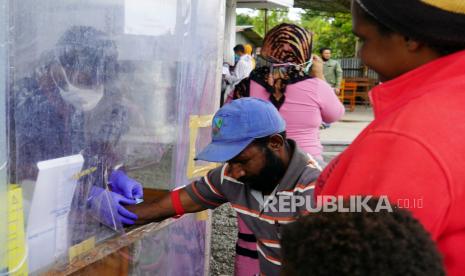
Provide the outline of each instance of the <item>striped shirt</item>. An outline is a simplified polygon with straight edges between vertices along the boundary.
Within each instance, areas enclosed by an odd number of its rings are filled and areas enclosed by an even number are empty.
[[[296,196],[303,196],[310,201],[313,196],[314,184],[320,171],[309,164],[309,157],[297,147],[293,140],[288,139],[293,153],[287,171],[273,193],[268,197],[264,198],[261,192],[252,189],[247,185],[228,176],[226,172],[227,164],[212,170],[204,177],[185,187],[186,191],[195,202],[207,208],[213,209],[224,203],[229,202],[257,238],[257,248],[261,273],[265,275],[279,275],[281,263],[280,246],[280,226],[294,221],[300,216],[307,213],[305,206],[291,207],[292,198]],[[282,202],[285,204],[277,204]]]

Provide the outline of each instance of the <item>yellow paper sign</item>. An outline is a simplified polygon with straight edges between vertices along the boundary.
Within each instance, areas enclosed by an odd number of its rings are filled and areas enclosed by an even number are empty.
[[[203,166],[196,166],[194,159],[196,155],[196,142],[198,135],[199,128],[210,127],[214,115],[205,115],[201,116],[197,115],[191,115],[189,120],[190,136],[189,153],[187,169],[187,178],[191,178],[204,176],[209,170],[216,168],[219,164],[215,163],[211,163],[207,165]]]
[[[17,185],[11,185],[11,186],[8,192],[8,250],[7,254],[8,262],[8,269],[9,275],[20,276],[28,276],[28,271],[26,251],[23,208],[22,189]]]

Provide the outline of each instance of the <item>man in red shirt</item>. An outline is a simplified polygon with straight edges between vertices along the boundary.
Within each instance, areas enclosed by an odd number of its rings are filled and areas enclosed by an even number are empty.
[[[370,95],[374,109],[375,119],[354,141],[349,148],[329,164],[318,180],[316,195],[373,195],[378,196],[387,195],[393,203],[411,210],[429,232],[443,255],[448,275],[463,275],[465,270],[465,50],[465,4],[461,1],[433,0],[352,0],[353,32],[362,40],[360,55],[364,63],[378,72],[383,83],[372,90]]]

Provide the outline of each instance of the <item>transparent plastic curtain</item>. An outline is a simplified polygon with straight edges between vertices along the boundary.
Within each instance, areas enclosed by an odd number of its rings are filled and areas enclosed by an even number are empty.
[[[191,180],[186,174],[188,164],[187,155],[193,145],[198,152],[210,141],[210,127],[202,128],[194,144],[189,141],[190,134],[193,130],[190,118],[193,115],[205,116],[214,114],[219,105],[219,75],[222,58],[225,2],[216,0],[196,1],[178,0],[177,38],[179,67],[176,73],[176,93],[178,97],[176,102],[177,126],[176,131],[177,143],[173,163],[171,188],[177,187],[188,184]],[[157,264],[143,266],[145,275],[204,275],[208,269],[208,262],[205,258],[209,248],[208,232],[209,222],[201,216],[195,215],[186,215],[176,223],[168,227],[166,234],[171,238],[166,240],[164,245],[165,251],[163,255],[168,262],[163,270],[158,270]],[[148,238],[143,244],[145,255],[155,252],[159,245],[150,243]]]
[[[0,0],[0,246],[0,271],[0,275],[5,275],[8,271],[7,246],[8,224],[7,199],[7,176],[6,172],[7,168],[6,163],[7,162],[6,129],[5,123],[6,121],[6,111],[5,113],[6,106],[7,74],[7,30],[8,32],[7,0]]]
[[[222,41],[224,21],[224,1],[211,0],[207,1],[199,1],[177,0],[176,38],[174,44],[178,46],[176,60],[177,67],[174,75],[176,100],[173,107],[176,111],[174,114],[176,145],[174,149],[170,189],[188,184],[192,180],[186,174],[188,163],[187,155],[192,145],[189,137],[193,127],[189,125],[191,115],[211,115],[217,110],[219,103],[219,75],[221,63]],[[185,215],[176,222],[160,232],[143,240],[140,245],[139,257],[132,271],[133,275],[206,275],[208,262],[205,258],[209,246],[207,236],[209,221],[198,215]],[[201,130],[194,144],[198,151],[210,140],[210,127]]]
[[[108,190],[108,176],[115,167],[125,163],[121,137],[128,133],[132,119],[138,115],[131,112],[133,107],[118,84],[119,78],[119,57],[117,41],[117,3],[76,1],[68,2],[44,1],[12,1],[9,8],[10,16],[10,79],[9,100],[10,182],[19,184],[24,195],[25,219],[28,250],[28,265],[30,273],[39,273],[58,263],[62,265],[67,264],[69,248],[89,239],[101,242],[124,231],[112,193]]]
[[[29,273],[43,272],[54,266],[65,268],[69,259],[69,249],[90,239],[102,244],[126,231],[117,216],[118,210],[112,203],[113,195],[108,189],[108,175],[117,167],[121,167],[125,172],[148,188],[166,189],[184,185],[191,181],[186,174],[189,148],[189,120],[191,115],[208,115],[214,113],[219,103],[219,78],[221,62],[224,2],[215,0],[138,1],[122,0],[75,0],[71,1],[35,0],[10,1],[8,11],[11,18],[9,28],[10,56],[4,60],[9,62],[7,100],[8,110],[10,183],[18,183],[23,190],[25,214],[28,234],[32,231],[30,226],[41,219],[46,228],[34,231],[34,239],[45,231],[50,234],[41,241],[47,245],[54,244],[47,260],[37,259],[42,251],[39,243],[30,242]],[[126,264],[123,274],[142,275],[201,275],[205,273],[205,259],[207,222],[198,215],[187,215],[168,227],[132,244],[121,253],[116,254],[115,271],[122,263]],[[75,189],[49,188],[39,181],[44,174],[71,174],[77,167],[69,167],[70,159],[78,163],[82,155],[83,160],[82,169],[74,180]],[[31,214],[41,214],[35,207],[38,200],[56,203],[59,208],[52,210],[56,216],[32,217]],[[200,148],[208,142],[210,131],[202,129],[195,145]],[[49,171],[41,171],[37,163],[47,161]],[[103,261],[107,270],[113,263]],[[52,183],[60,183],[64,180],[53,179]]]

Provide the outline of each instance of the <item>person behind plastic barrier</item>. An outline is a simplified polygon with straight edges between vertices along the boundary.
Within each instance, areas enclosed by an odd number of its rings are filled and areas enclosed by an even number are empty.
[[[242,98],[231,102],[220,109],[215,115],[212,121],[212,142],[196,156],[197,160],[224,163],[220,166],[208,172],[206,176],[178,190],[174,191],[154,203],[147,202],[126,208],[138,215],[137,223],[146,223],[162,220],[177,215],[215,208],[228,201],[252,231],[257,240],[260,271],[266,275],[279,275],[281,260],[279,244],[281,225],[294,221],[298,216],[306,211],[305,207],[291,208],[280,206],[278,202],[289,199],[289,195],[299,195],[310,200],[313,196],[313,182],[317,177],[319,172],[306,154],[302,152],[293,140],[286,139],[285,122],[271,103],[255,98]]]
[[[32,74],[16,83],[14,91],[13,111],[15,135],[16,167],[12,169],[18,182],[27,179],[35,180],[37,176],[36,162],[82,153],[85,160],[84,172],[74,199],[75,209],[86,209],[89,202],[92,206],[91,214],[96,215],[103,223],[112,224],[113,218],[112,213],[116,213],[115,220],[121,224],[133,224],[136,216],[124,208],[124,204],[136,204],[136,198],[142,197],[142,186],[136,181],[130,178],[121,170],[113,170],[119,160],[113,149],[128,128],[128,111],[121,103],[121,96],[112,84],[117,77],[117,46],[103,33],[91,27],[76,26],[67,30],[59,39],[54,49],[43,54]],[[112,200],[110,204],[104,198],[108,183],[113,191],[108,193]],[[86,224],[88,214],[81,213],[81,224]]]
[[[370,92],[375,119],[354,141],[347,149],[328,165],[318,181],[317,192],[322,195],[387,195],[392,202],[409,209],[431,235],[443,256],[448,275],[463,275],[465,268],[465,188],[465,123],[465,81],[465,6],[462,1],[430,0],[393,0],[389,1],[367,0],[352,1],[353,33],[361,39],[360,55],[363,63],[378,73],[382,82]]]
[[[330,48],[326,47],[320,49],[320,54],[322,59],[324,63],[324,67],[323,67],[325,79],[328,83],[334,90],[334,92],[338,95],[340,94],[341,84],[343,76],[343,71],[339,62],[335,60],[331,59],[332,53]]]
[[[402,275],[435,276],[445,275],[441,256],[431,237],[418,220],[416,220],[408,210],[402,209],[376,198],[370,198],[365,205],[370,209],[360,208],[360,211],[346,212],[337,211],[329,212],[320,211],[301,218],[295,222],[283,227],[281,244],[283,259],[283,276],[302,276],[311,275],[320,276],[329,275],[349,275],[353,276],[376,275]],[[348,200],[343,203],[345,208],[353,208]]]

